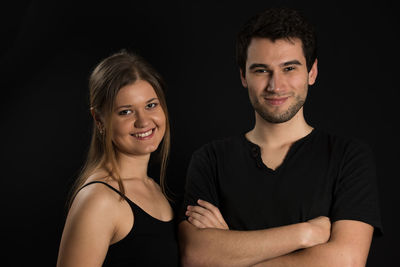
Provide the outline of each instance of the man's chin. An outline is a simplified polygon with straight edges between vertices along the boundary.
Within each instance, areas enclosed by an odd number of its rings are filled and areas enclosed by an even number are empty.
[[[260,112],[256,110],[256,111],[261,118],[267,122],[271,123],[276,124],[284,123],[292,119],[295,114],[272,114],[265,112]]]

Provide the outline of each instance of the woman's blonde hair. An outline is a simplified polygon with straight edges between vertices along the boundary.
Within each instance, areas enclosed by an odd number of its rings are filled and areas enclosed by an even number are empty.
[[[99,63],[91,74],[89,81],[90,103],[90,107],[92,112],[101,119],[103,124],[100,130],[94,122],[93,126],[91,142],[86,162],[83,167],[79,176],[73,188],[69,205],[70,206],[78,191],[83,186],[90,175],[100,168],[104,169],[108,172],[108,176],[115,180],[118,184],[120,190],[124,195],[125,189],[118,171],[115,147],[112,141],[111,115],[114,109],[114,105],[115,99],[120,89],[125,86],[134,83],[138,80],[143,80],[148,82],[153,88],[159,100],[165,115],[166,121],[166,127],[163,139],[158,149],[161,157],[160,178],[160,185],[163,192],[166,196],[165,175],[170,146],[170,130],[168,112],[164,92],[165,85],[159,73],[147,62],[140,56],[135,54],[122,51],[106,58]]]

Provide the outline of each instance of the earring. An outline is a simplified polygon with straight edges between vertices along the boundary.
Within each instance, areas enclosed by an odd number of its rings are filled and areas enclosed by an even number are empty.
[[[98,125],[98,129],[100,134],[103,135],[104,131],[104,128],[102,124],[100,122]]]

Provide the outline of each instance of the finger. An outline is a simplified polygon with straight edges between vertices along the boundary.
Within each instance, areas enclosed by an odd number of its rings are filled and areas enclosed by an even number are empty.
[[[218,208],[212,204],[206,201],[200,199],[199,198],[198,203],[201,207],[203,207],[213,213],[215,216],[223,218],[222,217],[222,216]]]
[[[198,213],[204,216],[210,220],[210,221],[214,221],[215,223],[219,222],[218,218],[209,210],[200,206],[191,206],[187,208],[189,209],[187,210]]]
[[[219,228],[219,222],[212,213],[208,211],[203,208],[196,206],[192,206],[191,208],[186,211],[186,215],[194,218],[199,221],[203,224],[208,227],[215,228]],[[196,212],[199,211],[201,212]]]
[[[199,221],[203,224],[205,225],[209,225],[212,224],[209,219],[208,217],[196,212],[192,211],[187,211],[186,214],[188,217],[191,217]]]
[[[205,216],[212,216],[212,212],[203,207],[199,206],[191,206],[187,208],[189,209],[187,210],[201,214]]]
[[[206,226],[201,222],[192,217],[188,217],[188,221],[193,225],[198,228],[206,228]]]
[[[222,225],[227,227],[227,225],[220,211],[217,207],[210,203],[206,201],[199,199],[198,202],[199,205],[205,208],[214,214],[214,215],[217,219]]]
[[[225,221],[223,219],[222,215],[220,215],[220,219],[218,218],[217,217],[215,214],[208,210],[199,206],[193,206],[188,209],[194,212],[197,211],[202,215],[205,217],[203,218],[197,218],[200,220],[208,226],[210,227],[228,230],[229,228]],[[205,221],[207,217],[207,219],[209,220]],[[218,212],[219,212],[218,208],[217,211]]]

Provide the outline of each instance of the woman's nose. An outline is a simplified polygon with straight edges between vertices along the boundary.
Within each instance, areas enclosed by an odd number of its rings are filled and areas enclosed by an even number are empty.
[[[136,119],[134,123],[134,126],[137,128],[143,128],[147,127],[150,123],[149,117],[143,112],[138,112],[136,115]]]

